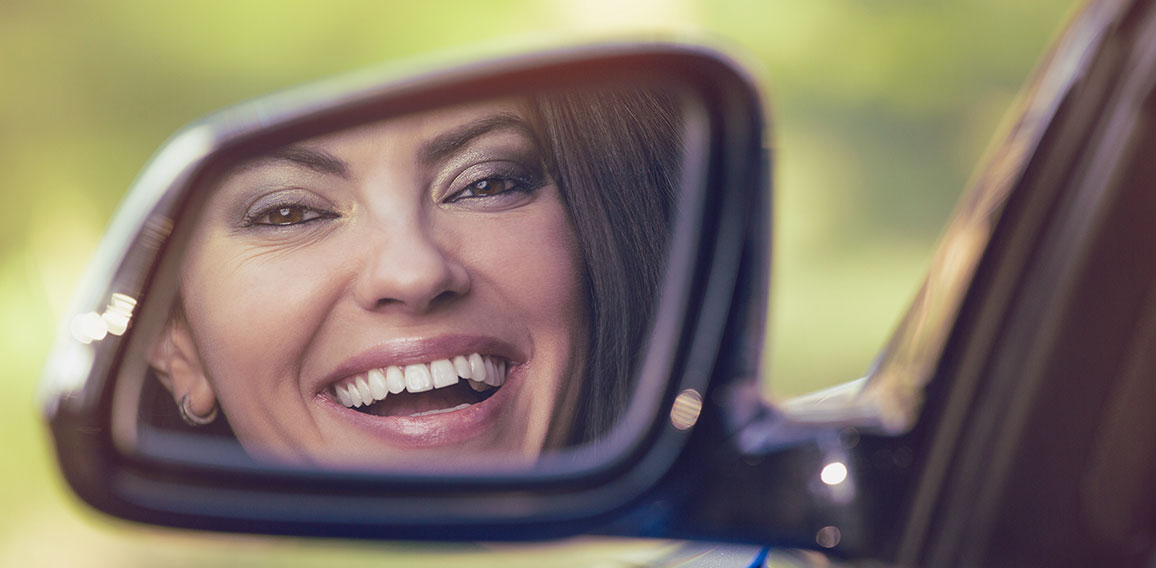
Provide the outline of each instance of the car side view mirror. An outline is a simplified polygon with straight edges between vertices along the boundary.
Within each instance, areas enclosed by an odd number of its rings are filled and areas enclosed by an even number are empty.
[[[705,48],[670,44],[635,44],[561,50],[400,77],[369,73],[288,92],[229,109],[189,126],[170,140],[144,170],[109,231],[45,372],[44,401],[62,472],[79,497],[108,514],[153,524],[247,532],[409,539],[538,538],[583,533],[725,538],[722,502],[672,501],[665,489],[710,475],[738,425],[768,411],[756,396],[769,270],[770,180],[759,94],[730,58]],[[738,538],[806,544],[829,518],[784,499],[784,515],[809,515],[807,523],[764,526]]]

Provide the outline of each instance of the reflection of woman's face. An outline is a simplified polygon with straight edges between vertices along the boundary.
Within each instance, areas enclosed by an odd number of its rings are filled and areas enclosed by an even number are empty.
[[[582,376],[588,320],[579,248],[556,184],[546,172],[523,104],[499,101],[404,117],[301,142],[240,167],[221,182],[206,206],[181,275],[182,304],[205,378],[240,441],[252,453],[287,460],[381,465],[474,451],[481,455],[511,454],[529,458],[566,437]]]

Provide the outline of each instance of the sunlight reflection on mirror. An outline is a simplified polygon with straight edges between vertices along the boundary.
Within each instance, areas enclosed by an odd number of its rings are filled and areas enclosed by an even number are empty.
[[[178,269],[175,299],[141,352],[151,378],[142,383],[134,435],[138,451],[159,448],[174,436],[197,436],[233,444],[258,461],[361,468],[444,467],[496,460],[525,467],[556,450],[605,442],[613,430],[629,406],[660,290],[686,155],[687,136],[693,105],[672,89],[616,85],[473,101],[380,120],[295,142],[234,162],[205,184],[200,214],[185,229],[189,239]]]

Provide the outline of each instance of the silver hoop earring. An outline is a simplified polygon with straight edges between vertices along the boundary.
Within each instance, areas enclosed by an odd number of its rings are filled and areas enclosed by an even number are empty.
[[[182,397],[178,405],[178,409],[181,419],[190,426],[197,427],[206,425],[214,421],[218,413],[218,409],[215,403],[212,409],[207,415],[203,416],[195,414],[189,407],[189,397],[186,393]]]

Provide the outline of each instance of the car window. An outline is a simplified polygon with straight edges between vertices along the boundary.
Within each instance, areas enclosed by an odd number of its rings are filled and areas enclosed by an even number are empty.
[[[878,356],[918,292],[949,217],[984,153],[995,155],[996,132],[1011,130],[1013,101],[1048,42],[1062,24],[1071,4],[1036,5],[1030,22],[1009,13],[990,18],[974,5],[845,7],[856,19],[831,16],[832,6],[818,4],[799,15],[812,32],[804,50],[811,58],[776,52],[784,38],[769,33],[750,46],[766,61],[770,73],[776,174],[774,263],[766,390],[778,399],[863,377]],[[948,12],[955,12],[954,25],[940,28]]]

